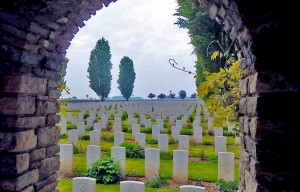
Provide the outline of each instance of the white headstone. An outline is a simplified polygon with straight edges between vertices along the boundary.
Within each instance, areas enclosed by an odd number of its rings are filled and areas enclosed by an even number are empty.
[[[72,124],[77,124],[78,121],[77,116],[72,116],[71,120]]]
[[[60,134],[66,134],[67,132],[67,121],[61,121],[61,129]]]
[[[101,123],[97,122],[99,123],[94,123],[94,130],[100,131],[101,133],[102,129]]]
[[[145,119],[146,119],[145,115],[141,114],[140,115],[140,124],[144,124],[145,123]]]
[[[223,180],[228,182],[229,181],[233,181],[234,179],[234,153],[228,152],[219,152],[218,155],[218,178],[219,180]]]
[[[160,125],[160,130],[163,130],[164,126],[164,122],[163,119],[156,119],[156,124],[159,125]]]
[[[203,187],[192,185],[183,185],[181,186],[180,187],[180,192],[205,192],[205,188]]]
[[[114,161],[115,162],[119,162],[120,164],[120,173],[122,178],[125,178],[126,176],[126,151],[125,147],[124,147],[115,146],[111,148],[111,157]]]
[[[184,150],[173,150],[173,181],[177,183],[183,184],[188,182],[188,151]]]
[[[87,177],[76,177],[72,179],[72,192],[96,192],[96,179]]]
[[[105,116],[101,116],[101,122],[102,128],[105,128],[108,122],[108,117]]]
[[[152,138],[156,140],[158,139],[158,134],[160,134],[160,125],[153,125],[152,128]]]
[[[90,111],[89,113],[89,117],[92,117],[90,118],[95,119],[96,115],[97,114],[93,111]]]
[[[79,114],[78,112],[78,122],[83,121],[83,119],[84,113],[80,112]]]
[[[214,130],[212,129],[214,128],[212,123],[213,119],[212,117],[208,117],[208,121],[207,119],[208,123],[208,131]]]
[[[176,122],[176,126],[179,126],[181,128],[183,125],[183,120],[178,120],[177,118]]]
[[[240,137],[236,135],[235,138],[235,144],[240,144],[241,142],[241,141]]]
[[[121,118],[115,118],[114,121],[115,125],[117,123],[121,123]]]
[[[135,181],[121,181],[120,184],[120,192],[144,192],[145,190],[145,186],[143,182]]]
[[[219,152],[226,152],[226,137],[222,136],[215,136],[215,155],[218,155]]]
[[[115,123],[114,126],[114,132],[118,132],[122,131],[121,123]]]
[[[146,128],[151,128],[152,126],[152,124],[151,119],[145,119],[145,125],[144,123],[145,127]]]
[[[90,145],[95,145],[99,146],[100,145],[100,141],[101,133],[100,131],[92,130],[94,131],[90,131]]]
[[[195,143],[202,143],[202,127],[194,127],[194,133],[193,138]]]
[[[114,132],[114,146],[120,146],[120,144],[124,142],[124,132],[119,132],[121,131],[117,132]]]
[[[68,131],[68,143],[73,144],[75,146],[79,145],[78,144],[78,131],[74,129],[72,129]]]
[[[77,123],[78,137],[80,137],[84,136],[85,132],[85,123],[83,122],[79,122]]]
[[[159,134],[158,137],[158,147],[160,150],[160,151],[164,152],[168,152],[168,134]]]
[[[214,136],[223,136],[223,128],[221,127],[219,128],[214,128]]]
[[[60,157],[60,172],[64,174],[70,174],[74,171],[72,171],[73,161],[73,145],[71,144],[60,144],[60,153],[59,151]]]
[[[72,118],[72,112],[67,112],[67,119],[70,123],[72,121],[70,121]]]
[[[140,124],[132,124],[132,139],[134,140],[135,139],[135,135],[136,133],[140,133]]]
[[[137,124],[137,119],[136,118],[132,118],[131,123],[132,124]]]
[[[128,122],[131,123],[132,123],[133,115],[128,115]]]
[[[145,136],[146,138],[145,133],[136,133],[135,136],[135,140],[139,146],[144,147],[145,143]]]
[[[93,117],[87,117],[87,126],[92,126],[94,123],[95,118]]]
[[[181,127],[179,126],[172,126],[171,132],[172,138],[173,140],[177,142],[178,140],[178,136],[180,135],[180,131]]]
[[[172,126],[173,126],[175,121],[175,117],[173,116],[169,116],[169,125]]]
[[[200,120],[194,120],[193,123],[193,127],[199,127],[200,125]]]
[[[189,148],[189,136],[187,135],[179,135],[178,140],[178,149],[181,150],[187,150],[188,152]]]
[[[228,132],[233,133],[234,133],[233,128],[234,128],[227,119],[227,124]]]
[[[88,144],[86,153],[87,161],[87,167],[94,163],[101,158],[101,150],[100,146],[93,145],[89,145]]]
[[[152,148],[148,148],[146,149],[145,150],[145,175],[146,179],[151,179],[157,177],[159,175],[160,163],[160,150],[158,149]]]

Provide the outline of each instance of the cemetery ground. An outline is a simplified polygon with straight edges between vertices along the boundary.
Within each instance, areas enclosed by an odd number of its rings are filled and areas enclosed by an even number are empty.
[[[190,111],[188,116],[185,113],[174,115],[174,126],[177,120],[185,120],[180,130],[180,135],[188,135],[188,182],[183,184],[179,184],[173,181],[173,150],[179,150],[179,143],[172,138],[172,125],[170,123],[171,114],[161,112],[160,105],[156,101],[144,103],[148,106],[142,106],[144,101],[139,101],[137,105],[132,101],[125,102],[105,102],[96,107],[89,106],[85,109],[80,110],[76,108],[69,107],[62,103],[60,113],[62,120],[58,125],[61,132],[59,144],[70,144],[69,130],[78,130],[79,116],[82,116],[82,122],[84,122],[84,135],[79,136],[77,146],[73,145],[72,173],[59,173],[59,178],[58,189],[63,192],[72,192],[72,178],[79,177],[87,170],[87,146],[91,145],[91,132],[95,128],[93,123],[104,123],[104,118],[100,115],[107,116],[107,121],[104,126],[100,128],[100,141],[97,141],[101,151],[100,159],[107,159],[111,158],[111,148],[116,146],[114,133],[115,129],[116,119],[120,120],[120,131],[124,133],[124,137],[121,142],[137,144],[137,141],[133,137],[133,123],[138,124],[140,128],[138,132],[145,133],[145,142],[143,146],[144,150],[148,148],[159,148],[157,139],[153,139],[153,125],[157,125],[157,116],[162,119],[163,128],[158,132],[167,134],[168,142],[167,152],[160,151],[159,167],[159,177],[167,179],[167,184],[158,188],[151,188],[147,184],[144,191],[151,192],[159,191],[170,192],[180,191],[179,185],[193,185],[205,187],[207,191],[221,191],[214,186],[218,180],[218,158],[214,144],[215,139],[213,130],[208,131],[209,124],[199,101],[176,101],[181,107],[186,106],[185,111]],[[145,157],[141,158],[132,158],[126,157],[125,176],[120,181],[130,180],[146,182],[145,173]],[[239,165],[240,147],[236,142],[234,134],[224,126],[222,135],[226,137],[226,152],[232,152],[234,155],[234,180],[238,182],[239,176]],[[120,182],[112,184],[96,184],[96,191],[120,192]],[[195,142],[193,138],[193,127],[196,119],[200,120],[199,125],[202,129],[202,137],[201,142]],[[140,110],[130,109],[135,106],[144,109],[151,108],[142,113],[136,113]],[[152,128],[148,128],[143,124],[146,119],[150,119]],[[64,119],[67,124],[65,133],[62,133],[62,122]],[[88,118],[94,116],[91,123]],[[140,114],[144,115],[143,120]],[[169,101],[159,101],[163,103]],[[189,104],[179,104],[181,102]],[[69,118],[76,117],[75,120]]]

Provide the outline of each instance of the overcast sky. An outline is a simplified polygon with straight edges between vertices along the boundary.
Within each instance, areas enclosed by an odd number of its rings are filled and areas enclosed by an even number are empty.
[[[189,96],[196,91],[194,75],[177,70],[170,66],[169,61],[170,58],[175,59],[180,66],[195,73],[195,66],[196,56],[192,54],[193,50],[192,46],[186,30],[174,25],[176,18],[173,14],[178,5],[176,0],[120,0],[100,10],[86,22],[84,27],[80,29],[72,41],[66,55],[69,60],[66,78],[67,84],[71,90],[71,96],[77,96],[77,98],[85,98],[86,93],[93,98],[97,96],[93,90],[89,87],[89,82],[87,70],[91,50],[95,47],[97,40],[103,37],[109,42],[112,58],[112,82],[111,91],[109,97],[121,95],[117,84],[117,80],[119,72],[119,63],[123,56],[128,56],[133,60],[136,77],[134,86],[133,95],[145,98],[151,92],[157,94],[164,93],[168,95],[170,90],[178,96],[178,91],[185,90]]]

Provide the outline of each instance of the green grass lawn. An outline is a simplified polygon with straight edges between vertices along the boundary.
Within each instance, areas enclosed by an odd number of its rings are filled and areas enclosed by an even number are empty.
[[[215,153],[215,149],[213,145],[215,137],[208,134],[207,127],[203,126],[203,133],[202,142],[206,145],[194,144],[190,135],[190,139],[189,156],[195,158],[205,156],[208,161],[198,161],[194,162],[190,160],[188,166],[188,175],[189,179],[199,180],[203,181],[214,182],[218,180],[218,159]],[[130,176],[145,177],[145,159],[140,159],[126,158],[126,175]],[[86,160],[85,149],[90,144],[90,140],[79,140],[79,147],[82,153],[74,154],[73,165],[79,175],[86,170]],[[110,151],[114,144],[113,142],[109,141],[109,137],[113,136],[113,131],[102,130],[102,136],[106,134],[106,140],[101,139],[100,143],[101,151],[101,158],[110,158]],[[170,160],[160,159],[161,176],[165,178],[172,179],[173,167],[173,161],[172,158]],[[234,153],[235,159],[239,159],[240,153],[240,149],[239,145],[235,145],[235,140],[233,136],[226,136],[227,146],[227,152],[231,152]],[[119,192],[120,188],[118,184],[105,185],[101,184],[97,184],[97,191]],[[58,189],[62,192],[72,192],[72,180],[59,180]],[[146,192],[157,192],[161,191],[166,192],[176,192],[180,190],[176,189],[162,189],[146,188]],[[128,132],[124,132],[124,139],[128,142],[132,142],[132,133]],[[169,153],[172,154],[174,150],[178,150],[178,143],[173,144],[169,144]],[[235,180],[239,180],[239,164],[235,162]],[[64,144],[68,143],[68,138],[61,138],[58,144]],[[146,143],[146,147],[158,148],[158,144],[150,144]],[[131,125],[128,124],[128,120],[126,120],[121,122],[131,130]],[[167,127],[163,129],[166,134],[170,129],[167,122]],[[146,134],[146,140],[150,139],[152,138],[152,134]],[[68,111],[62,110],[61,114],[66,116],[67,112]],[[71,115],[77,115],[78,111],[73,111]],[[84,135],[88,135],[91,133],[87,130]],[[108,120],[113,124],[114,120]],[[227,133],[226,129],[223,133]],[[171,138],[170,133],[168,138]]]

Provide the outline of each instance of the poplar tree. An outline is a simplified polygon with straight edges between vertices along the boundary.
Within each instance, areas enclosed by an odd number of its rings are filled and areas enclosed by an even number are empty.
[[[90,84],[89,86],[96,92],[96,94],[100,97],[101,101],[104,101],[105,99],[109,94],[111,90],[111,84],[112,76],[111,71],[112,67],[111,58],[110,47],[108,41],[102,37],[102,38],[97,41],[95,48],[91,51],[89,65],[87,72],[88,70],[88,76]]]
[[[134,70],[133,63],[133,62],[129,57],[125,56],[121,59],[119,67],[119,76],[117,81],[119,85],[118,87],[122,95],[126,100],[127,101],[131,96],[133,91],[135,78],[136,78],[136,74]]]

